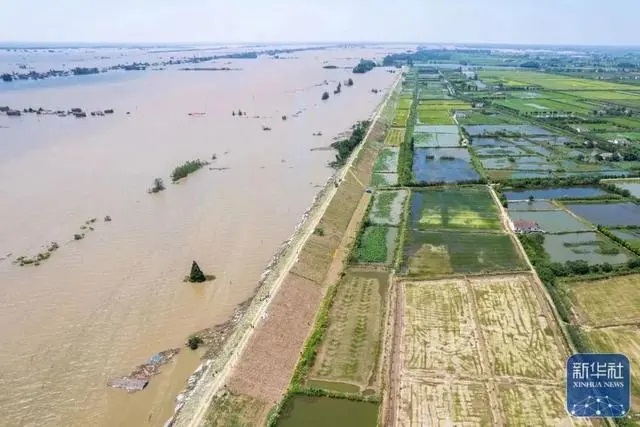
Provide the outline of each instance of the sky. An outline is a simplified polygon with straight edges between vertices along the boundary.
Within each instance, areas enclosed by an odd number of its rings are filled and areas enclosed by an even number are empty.
[[[475,43],[615,45],[640,45],[640,33],[635,22],[640,12],[640,0],[343,0],[54,0],[5,0],[0,10],[0,42],[142,42],[146,43],[167,42],[310,42],[371,41]]]

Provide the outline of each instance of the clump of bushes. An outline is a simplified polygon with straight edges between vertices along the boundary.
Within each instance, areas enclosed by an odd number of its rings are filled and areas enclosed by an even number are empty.
[[[214,280],[216,276],[210,275],[205,275],[200,268],[196,261],[193,261],[191,267],[190,274],[184,280],[193,283],[201,283],[210,280]]]
[[[194,350],[198,349],[198,348],[203,342],[202,338],[196,335],[192,335],[190,336],[189,336],[187,341],[187,345],[190,349]]]
[[[325,91],[322,95],[321,99],[323,100],[323,101],[328,99],[329,97],[329,93]]]
[[[191,160],[184,163],[176,167],[171,174],[171,178],[174,183],[179,180],[196,171],[200,169],[204,166],[208,164],[208,162],[203,161],[199,159],[194,159],[196,160]]]
[[[148,191],[148,193],[157,193],[166,189],[163,181],[162,178],[155,178],[153,181],[152,186]]]
[[[369,121],[362,121],[354,124],[352,135],[347,139],[337,141],[331,144],[331,147],[337,150],[336,159],[335,161],[331,162],[330,166],[335,167],[339,167],[345,164],[349,156],[353,151],[363,140],[366,134],[367,129],[370,123]]]

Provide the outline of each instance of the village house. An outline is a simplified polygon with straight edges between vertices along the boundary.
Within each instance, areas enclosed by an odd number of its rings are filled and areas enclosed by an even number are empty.
[[[544,232],[543,231],[537,222],[533,221],[521,220],[513,221],[513,226],[514,232],[519,233]]]

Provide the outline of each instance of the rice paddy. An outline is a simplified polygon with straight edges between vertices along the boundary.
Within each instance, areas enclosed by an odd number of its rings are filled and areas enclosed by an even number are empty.
[[[599,264],[608,263],[612,265],[621,264],[634,257],[629,251],[617,245],[610,240],[603,236],[594,232],[585,232],[583,233],[572,233],[556,235],[547,234],[544,238],[544,248],[554,262],[578,261],[583,260],[592,265]]]
[[[478,173],[471,164],[471,156],[466,148],[414,148],[413,170],[414,180],[419,183],[456,183],[474,181],[481,179]]]
[[[395,147],[384,147],[380,152],[376,161],[374,165],[373,171],[376,173],[397,173],[398,163],[399,148]]]
[[[398,147],[404,142],[405,132],[405,127],[393,127],[388,129],[387,134],[385,140],[385,145],[393,147]]]
[[[479,186],[475,187],[462,187],[430,189],[421,191],[412,191],[411,198],[410,227],[418,230],[441,229],[458,229],[467,230],[480,229],[499,230],[501,226],[497,209],[487,187]]]
[[[408,190],[397,190],[393,191],[377,191],[373,197],[372,207],[369,213],[368,219],[372,224],[381,225],[391,225],[396,226],[400,225],[405,201],[408,194]]]
[[[398,231],[397,227],[389,227],[378,225],[372,225],[365,228],[361,236],[355,249],[355,259],[357,263],[385,263],[390,264],[393,260]]]

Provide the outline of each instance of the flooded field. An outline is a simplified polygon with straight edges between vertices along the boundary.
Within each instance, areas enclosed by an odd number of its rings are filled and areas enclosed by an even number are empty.
[[[322,69],[325,60],[341,67],[355,65],[361,57],[381,57],[384,51],[355,49],[300,52],[280,60],[270,57],[227,61],[237,72],[141,72],[134,77],[93,84],[62,85],[0,92],[0,106],[64,109],[79,107],[89,111],[114,108],[112,116],[84,118],[26,115],[0,118],[0,290],[2,300],[0,346],[1,425],[162,425],[172,412],[175,396],[184,386],[186,378],[199,363],[199,354],[184,350],[145,391],[132,395],[106,388],[108,379],[126,374],[160,350],[182,346],[188,334],[228,320],[237,305],[251,296],[263,269],[282,242],[287,239],[318,190],[333,172],[326,165],[334,156],[334,151],[311,149],[330,145],[332,138],[350,127],[356,121],[368,118],[385,93],[371,93],[371,88],[386,89],[396,76],[380,68],[356,77],[349,69]],[[169,184],[172,168],[196,157],[211,163],[178,184]],[[196,259],[206,274],[216,275],[216,280],[195,286],[182,281],[192,261]],[[46,252],[53,241],[59,247],[38,266],[14,264],[16,258]],[[353,76],[354,85],[322,102],[322,92]],[[164,179],[167,189],[154,195],[146,192],[156,177]],[[231,115],[241,108],[247,116]]]
[[[276,425],[279,427],[296,427],[300,426],[311,427],[322,427],[326,426],[343,427],[373,427],[377,425],[378,411],[378,404],[323,397],[295,396],[290,402],[284,413]]]
[[[452,183],[469,181],[473,181],[479,179],[479,175],[470,163],[470,156],[466,148],[416,148],[414,152],[413,167],[413,173],[416,181],[423,183]]]
[[[500,132],[503,133],[507,133],[529,135],[551,135],[550,132],[537,126],[529,125],[513,125],[503,124],[499,125],[467,125],[463,128],[472,136],[480,136],[484,134],[488,134]]]
[[[625,263],[634,256],[629,251],[616,245],[611,241],[605,237],[594,232],[585,232],[581,233],[571,233],[556,235],[545,235],[544,242],[544,249],[554,261],[560,262],[584,260],[591,264],[599,264],[608,263],[613,265]]]

